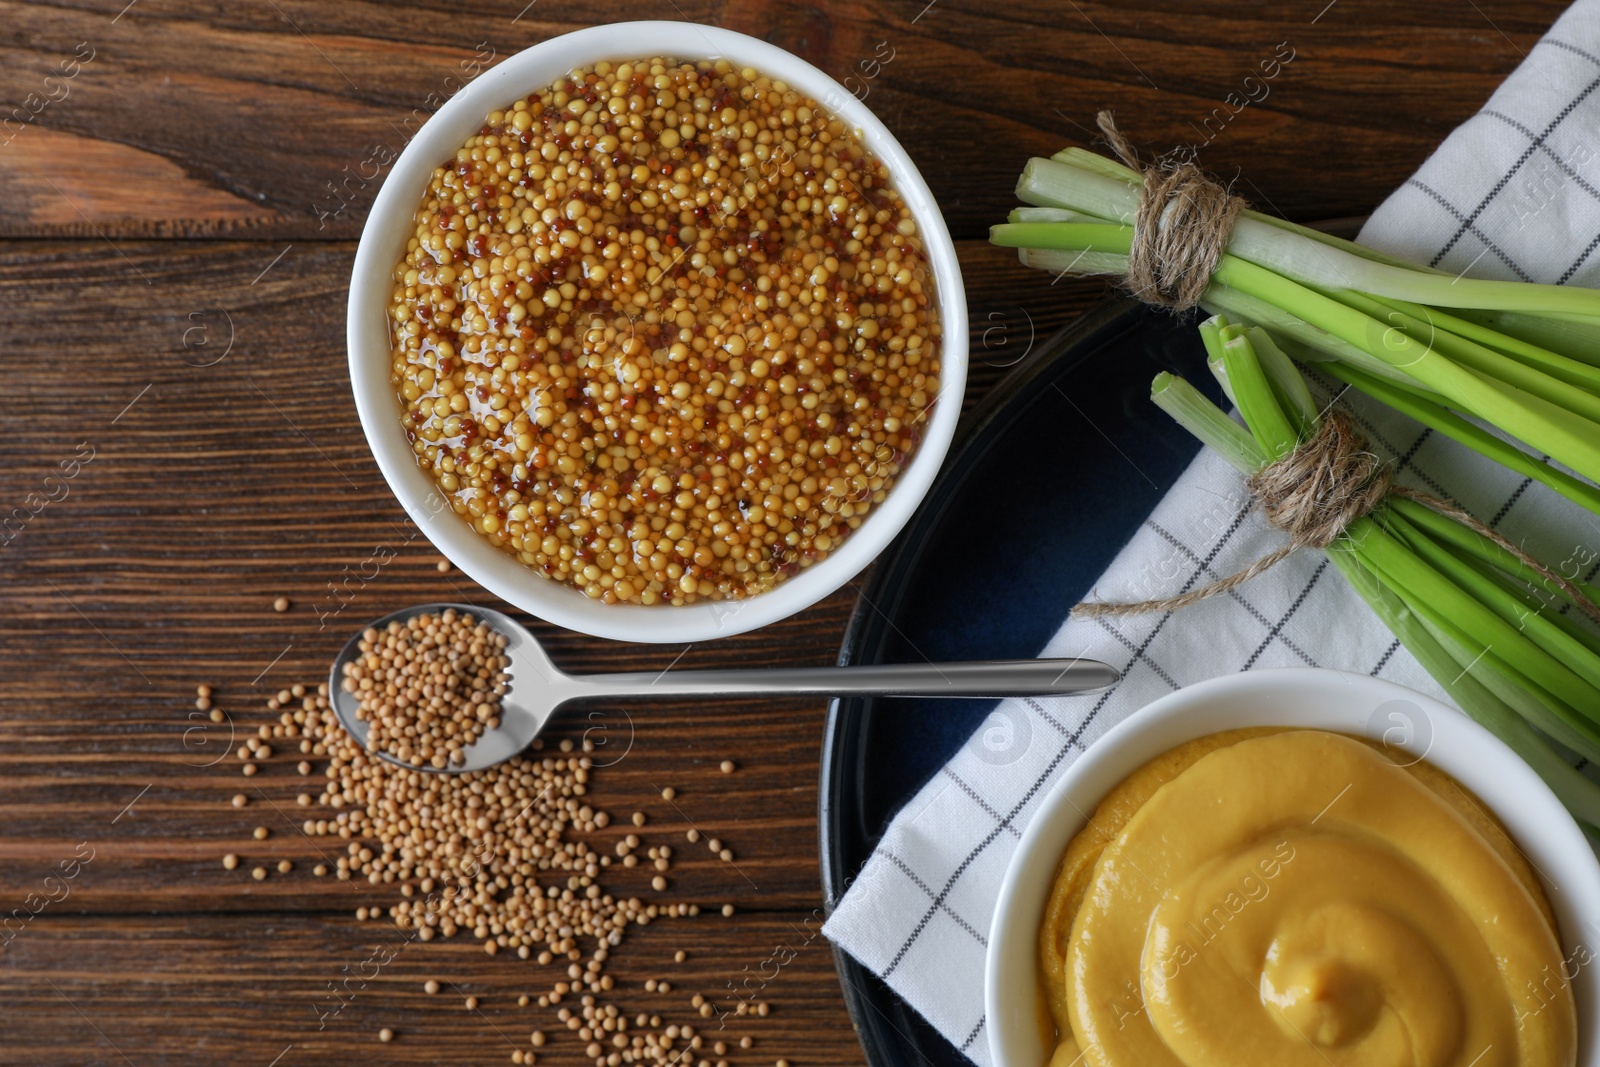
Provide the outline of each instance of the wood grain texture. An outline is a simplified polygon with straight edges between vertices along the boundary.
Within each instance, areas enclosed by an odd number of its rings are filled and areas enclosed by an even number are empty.
[[[247,780],[225,749],[265,717],[265,696],[295,681],[316,682],[348,633],[369,618],[426,599],[492,600],[459,574],[443,575],[367,455],[349,396],[343,345],[344,296],[357,233],[382,176],[373,152],[395,149],[459,79],[555,33],[609,19],[692,17],[767,38],[856,83],[924,169],[956,235],[971,308],[971,405],[1048,334],[1105,293],[1105,284],[1027,272],[981,238],[1006,210],[1022,159],[1086,139],[1095,109],[1110,105],[1137,141],[1153,151],[1204,139],[1206,118],[1284,41],[1295,51],[1267,94],[1222,125],[1200,156],[1261,204],[1306,221],[1366,213],[1486,97],[1559,12],[1561,2],[1423,3],[1022,2],[714,3],[322,3],[270,0],[223,6],[171,0],[0,3],[0,413],[0,931],[0,1064],[122,1064],[505,1063],[534,1027],[557,1033],[553,1012],[514,1006],[552,981],[535,964],[485,954],[470,940],[409,945],[319,1029],[330,983],[397,937],[384,923],[357,923],[354,908],[392,903],[393,891],[311,875],[328,843],[299,834],[294,799],[308,784],[281,758]],[[609,707],[563,717],[555,737],[605,739],[592,799],[617,817],[646,813],[643,838],[679,851],[665,898],[739,909],[635,929],[610,963],[624,1007],[691,1022],[694,992],[728,1003],[755,980],[773,1014],[728,1025],[756,1045],[727,1055],[732,1064],[862,1062],[817,925],[816,780],[823,705],[803,700]],[[598,670],[831,662],[856,594],[850,586],[804,614],[749,635],[688,648],[607,644],[534,624],[562,668]],[[63,898],[4,926],[60,863],[93,849]],[[232,723],[200,730],[189,712],[197,683],[214,685]],[[226,851],[297,865],[260,883],[219,864]],[[581,1044],[563,1033],[539,1062],[584,1064]],[[692,826],[735,850],[732,864],[683,839]],[[614,870],[609,887],[644,892],[642,872]],[[883,42],[895,57],[880,68],[862,67]],[[644,993],[649,977],[673,981],[671,995]],[[424,979],[460,986],[427,998]],[[479,1014],[461,1007],[465,991],[484,998]]]

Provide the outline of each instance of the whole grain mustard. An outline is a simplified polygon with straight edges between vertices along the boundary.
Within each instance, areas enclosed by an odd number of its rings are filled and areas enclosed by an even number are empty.
[[[414,453],[458,514],[489,540],[540,572],[606,603],[679,604],[756,595],[829,554],[883,500],[915,450],[939,388],[940,329],[926,256],[914,219],[882,164],[838,118],[783,83],[724,61],[690,63],[658,58],[585,68],[497,112],[431,178],[403,259],[395,266],[390,312],[392,377]]]

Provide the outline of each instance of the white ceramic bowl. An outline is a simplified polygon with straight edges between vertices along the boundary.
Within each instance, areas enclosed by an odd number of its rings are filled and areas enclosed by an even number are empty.
[[[1036,936],[1061,853],[1106,793],[1149,759],[1194,738],[1230,729],[1258,726],[1297,726],[1330,730],[1382,739],[1436,765],[1474,792],[1500,818],[1539,874],[1558,920],[1566,958],[1589,961],[1600,955],[1600,865],[1577,824],[1534,771],[1494,736],[1455,709],[1405,688],[1362,675],[1306,668],[1247,671],[1188,687],[1156,701],[1107,732],[1068,771],[1044,799],[1015,851],[998,899],[987,950],[985,996],[991,1054],[996,1067],[1045,1067],[1051,1051],[1044,1046],[1037,1022]],[[1600,986],[1591,966],[1584,965],[1573,983],[1579,1029],[1579,1064],[1596,1061],[1595,1027],[1600,1020]]]
[[[422,126],[398,158],[376,197],[358,247],[350,288],[347,329],[350,377],[361,422],[375,459],[394,493],[430,541],[456,566],[502,599],[536,616],[591,635],[644,642],[695,642],[752,630],[805,609],[844,584],[877,556],[908,520],[930,486],[954,433],[967,371],[967,310],[955,249],[933,197],[903,148],[867,107],[822,71],[780,48],[729,30],[683,22],[662,21],[609,24],[562,35],[513,55],[466,86]],[[391,273],[412,233],[414,214],[434,168],[478,130],[489,112],[542,89],[571,70],[597,62],[654,56],[693,60],[724,57],[770,75],[819,102],[852,127],[886,168],[917,221],[933,274],[942,326],[941,390],[917,453],[890,493],[854,533],[824,559],[764,593],[742,601],[706,602],[683,606],[606,605],[539,574],[492,545],[451,511],[429,476],[420,469],[404,435],[390,375],[390,350],[386,319]]]

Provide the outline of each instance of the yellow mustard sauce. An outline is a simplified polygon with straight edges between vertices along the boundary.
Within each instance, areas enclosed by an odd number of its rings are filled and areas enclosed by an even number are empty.
[[[1040,987],[1058,1044],[1050,1066],[1149,1067],[1267,1064],[1291,1067],[1569,1067],[1577,1055],[1575,1010],[1552,914],[1531,868],[1497,821],[1449,776],[1422,762],[1403,767],[1366,741],[1321,731],[1260,729],[1210,735],[1158,756],[1110,792],[1064,853],[1039,935]]]

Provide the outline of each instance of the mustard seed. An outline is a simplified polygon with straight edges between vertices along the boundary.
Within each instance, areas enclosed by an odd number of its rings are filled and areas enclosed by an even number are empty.
[[[680,963],[684,962],[687,958],[686,952],[682,950],[679,950],[674,953],[674,962]]]
[[[733,905],[729,904],[724,904],[722,907],[721,912],[724,917],[729,917],[733,916],[735,910]]]
[[[464,1005],[467,1010],[477,1010],[479,1002],[477,997],[473,995],[470,995],[465,998]]]
[[[530,998],[525,994],[523,995],[519,995],[517,1002],[519,1007],[527,1007],[530,1002]]]
[[[249,799],[247,795],[243,794],[236,794],[231,801],[233,807],[238,808],[243,808],[249,803]]]
[[[719,858],[723,861],[727,861],[731,862],[733,859],[733,853],[731,849],[724,848],[719,851]]]
[[[379,1030],[378,1037],[379,1041],[383,1043],[388,1043],[394,1040],[395,1033],[391,1028],[385,1027]]]
[[[225,855],[222,860],[222,864],[225,869],[230,871],[237,868],[239,861],[237,855],[231,853]]]
[[[662,798],[667,801],[671,801],[675,799],[676,793],[675,788],[668,786],[662,789],[661,794]]]
[[[634,826],[639,827],[644,826],[647,820],[643,812],[637,811],[632,814],[632,822]]]
[[[257,826],[253,832],[253,837],[257,840],[266,840],[270,835],[269,829],[263,826]]]
[[[209,714],[209,720],[214,723],[219,723],[224,721],[225,717],[223,712],[219,709],[213,708]]]
[[[195,702],[196,708],[201,711],[208,711],[212,710],[212,702],[208,696],[198,696]]]
[[[425,993],[429,995],[434,995],[438,993],[440,989],[439,983],[435,980],[430,979],[425,982],[423,988]]]
[[[701,838],[701,834],[697,829],[691,828],[686,833],[686,839],[691,843],[697,843]]]
[[[699,915],[699,905],[656,903],[610,892],[598,882],[606,860],[583,835],[609,821],[587,795],[593,769],[587,756],[552,744],[475,775],[437,775],[379,760],[343,732],[324,692],[302,686],[305,695],[291,716],[309,756],[325,760],[321,795],[302,827],[308,836],[336,840],[336,860],[317,865],[317,873],[399,890],[393,907],[363,905],[368,922],[388,918],[423,942],[470,933],[491,955],[505,949],[561,970],[545,994],[517,999],[561,1008],[594,1043],[623,1032],[626,1019],[599,998],[617,987],[604,963],[630,930],[667,917]],[[692,1027],[664,1027],[659,1017],[645,1017],[630,1062],[657,1062],[645,1049],[674,1047],[697,1036]],[[671,845],[644,846],[636,832],[617,842],[625,863],[670,867]],[[656,993],[670,992],[672,983],[657,979]],[[463,999],[477,1008],[477,996]],[[669,1028],[675,1036],[663,1046]]]
[[[530,1039],[532,1045],[536,1047],[543,1047],[546,1043],[546,1036],[543,1031],[537,1030],[532,1032]]]
[[[284,596],[279,596],[273,602],[272,606],[274,611],[278,613],[283,613],[288,611],[291,605],[290,599]]]
[[[248,777],[253,776],[258,772],[258,768],[256,764],[252,762],[246,762],[241,769],[243,775]]]
[[[323,864],[316,864],[313,869],[313,873],[315,876],[322,877],[326,876],[328,872],[327,866]]]
[[[720,765],[720,769],[721,773],[728,774],[735,772],[736,767],[733,761],[729,760],[723,760]]]
[[[667,885],[667,881],[664,877],[657,875],[652,879],[651,884],[652,888],[658,892],[666,889]]]
[[[204,698],[210,698],[213,694],[213,688],[208,684],[199,684],[196,689],[197,697]]]
[[[293,869],[293,862],[287,859],[279,861],[277,867],[280,873],[290,873]]]
[[[753,1039],[747,1035],[740,1038],[739,1043],[739,1047],[742,1049],[750,1049],[753,1045]]]
[[[358,697],[357,717],[369,723],[368,749],[384,752],[408,764],[442,769],[465,759],[464,749],[500,723],[500,700],[508,687],[504,671],[510,662],[503,652],[508,640],[471,616],[448,609],[438,615],[427,613],[389,624],[382,632],[369,628],[360,636],[360,655],[345,665],[342,688]]]
[[[265,880],[268,876],[268,872],[265,867],[259,866],[253,869],[251,873],[253,878],[258,881]]]
[[[437,562],[436,567],[437,572],[442,574],[450,572],[451,566],[448,560],[441,559]]]

